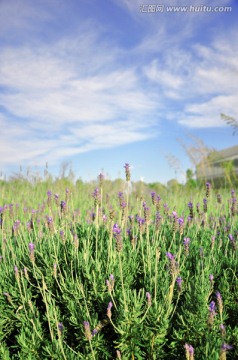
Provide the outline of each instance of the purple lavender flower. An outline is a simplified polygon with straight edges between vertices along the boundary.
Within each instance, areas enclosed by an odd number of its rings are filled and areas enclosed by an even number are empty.
[[[62,323],[60,321],[58,324],[58,328],[61,336],[63,334],[63,330],[64,328]]]
[[[146,292],[147,302],[148,302],[148,306],[149,308],[152,304],[151,298],[151,294],[148,292]]]
[[[130,174],[130,165],[127,163],[125,163],[124,168],[125,168],[126,180],[127,181],[129,182],[130,180],[131,175]]]
[[[115,279],[113,274],[110,274],[109,279],[110,280],[106,280],[107,288],[108,286],[108,291],[111,292],[113,290],[115,282]]]
[[[98,176],[99,184],[100,188],[102,188],[103,180],[104,180],[104,176],[101,172]]]
[[[232,234],[229,234],[228,237],[230,241],[232,247],[235,251],[236,245],[235,239]]]
[[[166,254],[167,258],[171,261],[175,259],[175,256],[170,253],[171,252],[166,252]]]
[[[90,325],[88,321],[84,321],[83,323],[85,336],[88,341],[91,341],[92,337],[92,335],[90,329]]]
[[[216,306],[214,301],[212,301],[209,306],[209,310],[208,325],[209,327],[213,327],[212,326],[214,322],[214,318],[216,314]]]
[[[161,225],[161,221],[162,217],[158,211],[157,210],[155,222],[156,226],[156,230],[160,230],[159,229]]]
[[[113,229],[113,235],[116,241],[116,247],[118,252],[121,252],[123,247],[121,231],[120,226],[119,228],[118,224],[114,224]]]
[[[188,236],[187,238],[185,237],[183,242],[186,255],[190,254],[189,253],[189,249],[190,239]]]
[[[60,206],[62,214],[63,213],[67,212],[66,211],[67,206],[65,201],[61,201]]]
[[[229,345],[230,344],[223,343],[221,347],[221,352],[226,352],[233,349],[233,346]]]
[[[189,360],[194,360],[194,348],[192,347],[193,346],[186,343],[184,347],[185,347],[186,353],[186,359]]]
[[[194,216],[193,203],[191,201],[188,203],[189,213],[189,215],[192,220]]]
[[[14,269],[16,279],[19,279],[19,271],[17,266],[15,264]]]
[[[170,272],[173,276],[177,274],[179,270],[178,268],[178,264],[175,260],[175,255],[173,255],[169,252],[167,252],[166,255],[169,260],[169,264]]]
[[[207,199],[204,198],[203,201],[203,210],[205,214],[207,211]]]
[[[13,235],[17,235],[19,232],[20,224],[20,220],[16,220],[13,225],[12,229],[12,233]]]
[[[211,273],[209,276],[209,279],[212,283],[214,281],[214,277]]]
[[[53,219],[52,217],[48,216],[46,216],[46,221],[48,229],[52,231],[54,230]]]
[[[209,306],[209,311],[214,313],[216,309],[216,306],[214,301],[211,301],[210,305]]]
[[[100,203],[100,193],[99,188],[95,188],[94,192],[93,192],[92,196],[94,199],[94,203],[95,207],[99,205]]]
[[[151,192],[151,194],[152,204],[155,205],[155,200],[156,192],[152,191],[154,192]]]
[[[222,324],[221,323],[220,328],[222,336],[225,336],[226,331],[225,326],[226,325]]]
[[[96,327],[92,332],[92,337],[96,335],[98,333],[98,329]]]
[[[30,253],[33,253],[35,248],[35,245],[33,243],[29,243],[28,245]]]
[[[216,293],[217,303],[218,301],[218,306],[220,314],[221,314],[223,310],[223,306],[222,297],[220,293],[220,292],[217,291]]]
[[[107,309],[107,315],[110,320],[112,315],[111,311],[112,307],[113,307],[113,303],[111,302],[109,302]]]
[[[206,197],[208,198],[210,194],[211,186],[211,185],[208,181],[206,184]]]
[[[181,276],[179,276],[178,278],[177,276],[176,283],[177,283],[179,292],[183,291],[182,290],[182,283],[183,281]]]

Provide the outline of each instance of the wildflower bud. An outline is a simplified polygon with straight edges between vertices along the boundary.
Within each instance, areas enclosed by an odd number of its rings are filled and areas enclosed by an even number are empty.
[[[221,324],[220,327],[222,337],[224,337],[226,333],[226,332],[224,324]]]
[[[231,208],[231,215],[234,216],[235,216],[237,212],[236,209],[236,198],[234,197],[232,197]]]
[[[209,306],[209,313],[208,324],[211,328],[212,327],[214,320],[214,318],[216,314],[215,309],[216,311],[216,306],[214,301],[212,301]]]
[[[169,252],[167,252],[166,255],[169,260],[170,273],[174,276],[179,272],[178,265],[178,264],[175,260],[175,255],[173,255]]]
[[[55,202],[58,207],[59,204],[59,195],[57,194],[54,195]]]
[[[155,205],[155,200],[156,192],[151,192],[151,194],[152,204]]]
[[[160,210],[160,205],[161,197],[158,195],[156,199],[156,209],[158,213]]]
[[[207,199],[204,198],[203,201],[203,209],[204,213],[207,213]]]
[[[191,201],[188,203],[189,213],[189,215],[192,220],[194,216],[193,203]]]
[[[226,355],[227,351],[231,350],[232,349],[234,348],[230,345],[225,343],[223,343],[220,349],[220,355],[219,359],[222,360],[226,360]]]
[[[67,205],[65,201],[61,201],[60,205],[61,213],[64,214],[65,214],[67,209]]]
[[[178,287],[178,291],[181,292],[182,290],[182,283],[183,281],[181,276],[179,276],[179,278],[178,276],[176,280]]]
[[[206,184],[206,197],[208,198],[210,195],[211,185],[208,181]]]
[[[93,193],[92,195],[94,199],[94,206],[97,207],[100,203],[100,192],[98,188],[96,188]]]
[[[115,212],[113,208],[112,210],[112,206],[109,211],[109,216],[110,220],[113,220],[115,216]]]
[[[58,324],[58,328],[60,335],[61,336],[62,336],[64,327],[63,326],[63,325],[60,321]]]
[[[188,255],[189,254],[189,250],[190,238],[184,238],[183,245],[184,243],[185,254]]]
[[[157,210],[155,223],[156,227],[156,230],[159,230],[161,226],[161,221],[162,217],[158,211]]]
[[[48,206],[51,206],[52,200],[52,193],[49,189],[49,191],[47,191],[47,198],[48,196],[47,201]]]
[[[121,352],[118,350],[116,350],[117,359],[121,360],[122,359],[121,356]]]
[[[108,288],[108,291],[111,292],[113,290],[115,281],[113,274],[111,274],[108,281],[107,279],[106,282]]]
[[[111,309],[113,305],[112,302],[109,302],[107,309],[107,315],[109,319],[111,319],[112,313],[111,314]]]
[[[131,178],[130,171],[130,166],[127,162],[124,167],[125,168],[126,180],[128,183],[130,180],[130,176]]]
[[[184,219],[181,217],[177,219],[177,222],[179,227],[179,231],[180,235],[182,235],[184,230]]]
[[[15,264],[14,268],[15,276],[18,281],[19,278],[19,271],[17,266]]]
[[[34,253],[35,245],[33,243],[29,243],[28,246],[30,253],[30,259],[33,263],[35,259],[34,257]]]
[[[101,172],[98,176],[99,183],[99,187],[102,188],[104,177],[104,176]]]
[[[151,294],[148,292],[146,292],[146,294],[148,306],[149,308],[152,304],[151,297]]]
[[[88,321],[84,321],[83,323],[84,327],[84,331],[86,339],[89,341],[91,341],[92,337],[92,335],[90,329],[90,325]]]
[[[116,248],[118,252],[121,252],[123,248],[123,244],[122,239],[121,230],[118,225],[119,224],[114,224],[113,229],[113,234],[116,241]]]
[[[63,240],[65,240],[65,234],[63,230],[60,230],[60,238]]]
[[[9,303],[12,303],[12,299],[9,293],[7,292],[3,292],[3,295],[6,296],[7,299]]]
[[[52,231],[54,230],[53,219],[52,217],[48,216],[46,216],[46,224],[49,230]]]
[[[216,294],[218,305],[219,311],[221,315],[223,310],[223,305],[222,298],[220,292],[217,291]]]
[[[20,220],[16,220],[13,225],[12,230],[12,235],[15,236],[19,234],[20,224]]]
[[[29,277],[27,269],[24,267],[24,269],[23,269],[26,279],[29,280]]]
[[[186,360],[194,360],[194,348],[192,347],[193,346],[186,343],[184,347],[185,347],[186,355]]]

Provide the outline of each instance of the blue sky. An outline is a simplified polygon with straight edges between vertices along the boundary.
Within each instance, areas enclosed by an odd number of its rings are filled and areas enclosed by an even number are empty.
[[[238,119],[238,24],[237,19],[238,5],[236,0],[179,1],[95,0],[0,0],[0,13],[0,172],[9,175],[19,170],[20,165],[33,171],[41,171],[48,161],[49,171],[58,176],[63,161],[70,163],[77,177],[87,180],[95,179],[102,170],[110,180],[123,175],[124,162],[132,165],[132,180],[159,181],[163,183],[176,176],[181,182],[187,169],[193,166],[182,144],[189,147],[194,146],[194,142],[201,140],[207,147],[219,150],[237,144],[238,137],[232,135],[232,129],[221,120],[220,114],[224,113]],[[168,12],[165,6],[230,6],[232,11],[208,12],[204,11]],[[140,12],[140,5],[164,4],[164,12]]]

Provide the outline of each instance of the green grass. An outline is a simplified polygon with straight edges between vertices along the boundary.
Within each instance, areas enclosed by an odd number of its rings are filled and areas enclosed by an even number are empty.
[[[238,325],[237,320],[238,308],[238,263],[237,259],[238,221],[235,195],[226,190],[221,191],[222,201],[218,204],[216,191],[212,189],[207,200],[207,213],[203,208],[203,200],[206,196],[206,188],[189,193],[181,190],[176,193],[158,194],[162,199],[153,203],[149,192],[145,189],[144,194],[127,193],[127,182],[120,181],[120,188],[108,194],[105,184],[92,196],[94,189],[86,184],[74,185],[63,182],[40,182],[34,186],[24,180],[1,184],[1,207],[0,314],[0,358],[5,360],[12,359],[99,359],[185,359],[192,360],[238,359]],[[187,220],[191,212],[188,206],[189,201],[193,204],[193,219]],[[225,344],[232,345],[232,350],[226,351],[220,347]],[[194,348],[194,355],[188,351],[191,347],[184,348],[187,343]],[[183,244],[185,238],[190,238],[189,248]],[[210,310],[212,300],[216,307],[215,312]],[[124,192],[119,202],[118,191]],[[57,202],[54,197],[54,193],[60,195]],[[61,209],[61,201],[65,201],[65,208]],[[201,210],[195,209],[198,201]],[[52,196],[46,195],[50,189]]]

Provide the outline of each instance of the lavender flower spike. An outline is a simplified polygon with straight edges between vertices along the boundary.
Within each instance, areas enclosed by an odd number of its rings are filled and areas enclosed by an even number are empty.
[[[111,314],[111,309],[113,305],[112,302],[109,302],[107,310],[107,315],[109,319],[111,319],[112,313]]]
[[[92,337],[92,335],[90,329],[90,325],[88,321],[84,321],[83,323],[84,327],[84,331],[86,339],[89,341],[91,341]]]
[[[62,323],[60,321],[58,324],[58,328],[61,336],[63,333],[63,328],[64,328]]]
[[[127,163],[125,163],[124,169],[125,167],[126,181],[128,181],[129,183],[131,175],[130,174],[130,165]]]
[[[149,308],[152,304],[151,298],[151,294],[148,292],[146,292],[147,302],[148,302],[148,306]]]
[[[29,243],[28,245],[30,253],[33,253],[35,248],[35,245],[33,243]]]

